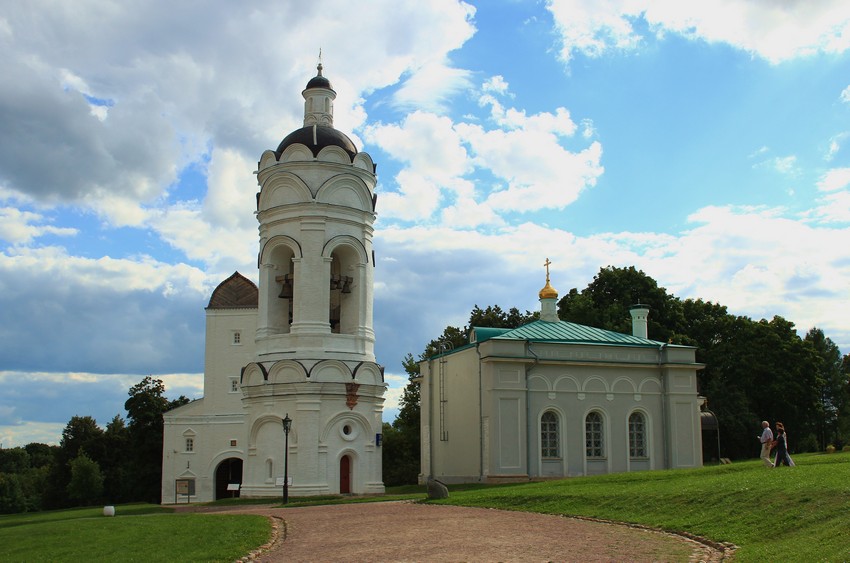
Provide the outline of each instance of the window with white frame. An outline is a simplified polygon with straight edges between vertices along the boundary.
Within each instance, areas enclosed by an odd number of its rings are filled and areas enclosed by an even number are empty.
[[[586,418],[586,456],[589,458],[600,458],[604,457],[603,422],[602,415],[598,412],[590,412]]]
[[[546,411],[541,418],[541,433],[540,437],[541,443],[541,456],[544,458],[560,458],[559,443],[559,435],[558,418],[556,413],[552,411]]]
[[[231,378],[230,383],[230,392],[234,392],[232,393],[238,392],[239,388],[239,383],[238,378]]]
[[[185,452],[193,452],[194,450],[194,438],[188,436],[185,440]]]
[[[239,331],[234,331],[233,334],[233,338],[232,343],[235,345],[240,345],[241,343],[241,332]]]
[[[640,412],[635,412],[630,415],[628,423],[629,431],[629,454],[631,458],[647,458],[646,422],[644,414]]]

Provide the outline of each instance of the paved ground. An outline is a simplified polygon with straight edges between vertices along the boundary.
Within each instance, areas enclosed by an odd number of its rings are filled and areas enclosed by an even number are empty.
[[[721,561],[729,554],[723,550],[680,536],[623,525],[528,513],[403,502],[382,502],[278,509],[273,506],[203,507],[193,508],[207,512],[217,512],[262,514],[271,518],[275,526],[275,536],[269,544],[245,559],[263,562],[372,561],[390,562],[493,561],[574,561],[578,562],[627,561]]]

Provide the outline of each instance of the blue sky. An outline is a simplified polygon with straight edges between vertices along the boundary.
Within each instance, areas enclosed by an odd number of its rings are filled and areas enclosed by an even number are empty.
[[[103,425],[123,411],[128,388],[149,374],[163,379],[170,395],[202,395],[204,308],[214,287],[236,270],[257,281],[256,162],[302,121],[302,88],[315,73],[318,50],[336,92],[335,123],[379,164],[375,309],[376,353],[389,383],[385,420],[392,420],[405,378],[400,362],[407,352],[416,354],[448,324],[463,326],[473,305],[537,310],[545,257],[552,259],[552,283],[561,293],[586,287],[602,266],[637,266],[678,297],[719,301],[733,313],[758,319],[782,314],[803,333],[815,325],[850,353],[850,61],[850,9],[843,1],[785,2],[708,0],[699,3],[610,0],[371,2],[368,10],[352,2],[149,2],[123,5],[95,0],[60,4],[37,0],[0,5],[0,287],[0,441],[6,447],[37,441],[58,444],[62,428],[73,415],[92,415]]]

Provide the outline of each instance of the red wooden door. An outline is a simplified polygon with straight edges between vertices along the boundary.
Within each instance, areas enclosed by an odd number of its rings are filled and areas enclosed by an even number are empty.
[[[340,459],[340,494],[350,494],[351,492],[350,482],[351,470],[350,456],[346,455]]]

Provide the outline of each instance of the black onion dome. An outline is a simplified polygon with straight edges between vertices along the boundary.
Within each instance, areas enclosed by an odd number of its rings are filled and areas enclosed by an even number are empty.
[[[290,146],[296,144],[302,144],[308,147],[312,152],[314,157],[317,157],[320,151],[324,148],[330,146],[336,146],[342,148],[352,160],[355,156],[359,152],[353,142],[343,133],[329,126],[315,126],[315,144],[314,141],[314,126],[310,125],[296,130],[292,132],[283,139],[275,152],[277,158],[279,159],[284,151]]]
[[[313,77],[307,84],[305,90],[308,90],[312,88],[323,88],[333,90],[330,82],[327,78],[322,75],[323,66],[321,62],[321,52],[320,55],[320,60],[317,66],[317,76]]]
[[[307,84],[305,89],[317,88],[321,88],[333,90],[330,81],[325,77],[320,74],[311,79]]]

